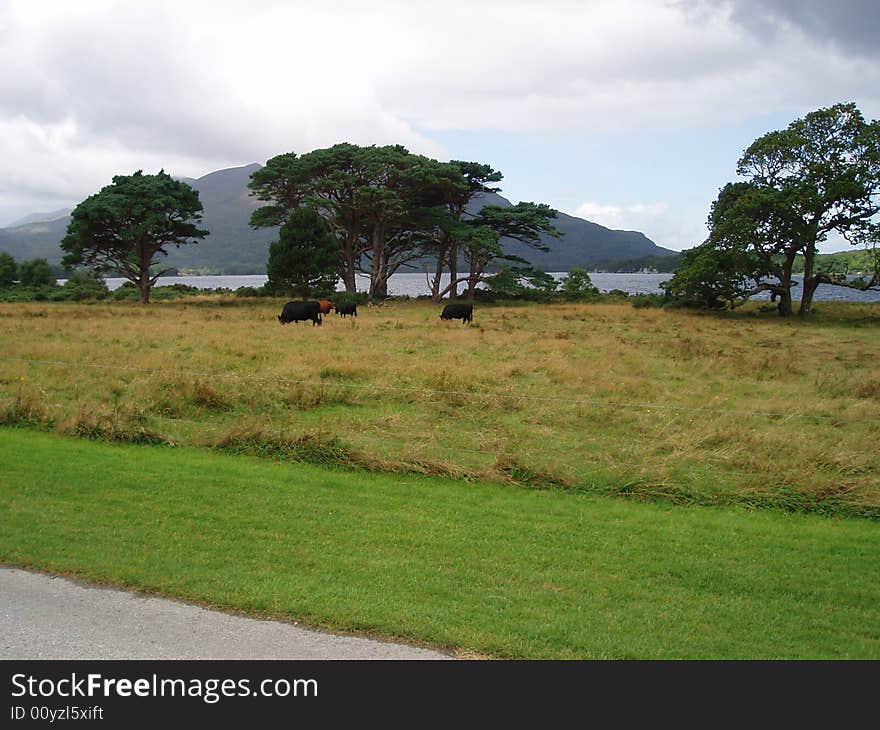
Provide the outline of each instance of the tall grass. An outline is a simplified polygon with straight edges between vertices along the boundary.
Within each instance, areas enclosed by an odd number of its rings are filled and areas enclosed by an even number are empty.
[[[439,320],[439,307],[418,300],[362,309],[357,320],[327,316],[323,328],[277,324],[281,303],[208,297],[140,306],[124,303],[80,305],[59,303],[0,304],[0,415],[5,423],[39,423],[69,433],[229,448],[246,431],[249,451],[286,459],[325,460],[327,453],[345,454],[343,462],[363,468],[430,471],[546,488],[609,493],[683,503],[740,504],[844,515],[880,516],[880,460],[876,457],[880,422],[880,394],[876,341],[880,318],[877,304],[822,303],[812,321],[784,320],[755,306],[737,314],[711,315],[616,304],[477,305],[473,325]],[[316,443],[316,439],[332,448],[275,448],[281,443]]]

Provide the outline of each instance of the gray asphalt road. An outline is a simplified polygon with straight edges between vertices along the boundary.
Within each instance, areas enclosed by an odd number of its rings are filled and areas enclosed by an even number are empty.
[[[0,659],[118,660],[123,659],[286,659],[293,660],[316,659],[452,659],[450,655],[409,646],[319,632],[283,622],[241,617],[178,602],[100,587],[14,568],[0,567]]]

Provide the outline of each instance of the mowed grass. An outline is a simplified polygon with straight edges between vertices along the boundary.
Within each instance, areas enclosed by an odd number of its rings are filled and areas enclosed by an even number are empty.
[[[682,507],[549,490],[412,475],[389,475],[220,454],[198,449],[100,443],[23,429],[0,428],[0,561],[148,591],[251,614],[304,621],[315,626],[405,640],[453,650],[465,656],[602,659],[880,659],[880,534],[874,521],[732,508]]]
[[[162,441],[304,460],[354,463],[371,469],[422,473],[667,500],[680,504],[737,504],[841,515],[880,516],[880,373],[877,341],[880,305],[820,302],[811,321],[787,320],[753,306],[733,315],[709,315],[679,310],[637,309],[628,304],[476,305],[473,325],[439,320],[440,307],[421,300],[361,308],[357,319],[327,315],[323,327],[276,322],[283,302],[209,296],[150,304],[0,304],[0,420],[10,424],[31,424],[65,433],[115,440]]]

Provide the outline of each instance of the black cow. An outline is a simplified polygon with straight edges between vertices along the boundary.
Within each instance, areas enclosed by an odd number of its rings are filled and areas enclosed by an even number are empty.
[[[450,303],[445,306],[440,316],[441,319],[461,319],[463,323],[472,321],[473,311],[473,304],[469,303]]]
[[[319,302],[315,301],[291,301],[284,305],[283,311],[278,317],[278,321],[282,324],[310,320],[313,322],[313,326],[322,324],[321,311],[321,306]]]
[[[350,315],[357,316],[357,305],[353,302],[338,302],[335,306],[335,313],[343,316]]]

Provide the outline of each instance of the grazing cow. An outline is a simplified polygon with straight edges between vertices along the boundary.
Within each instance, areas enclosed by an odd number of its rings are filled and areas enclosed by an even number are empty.
[[[357,305],[353,302],[340,302],[335,305],[335,311],[337,315],[341,314],[344,318],[347,315],[357,316]]]
[[[278,321],[282,324],[310,320],[313,322],[313,326],[322,324],[321,309],[319,302],[315,301],[291,301],[284,305],[283,311],[278,317]]]
[[[473,304],[469,303],[450,303],[445,306],[440,316],[441,319],[461,319],[463,323],[472,322],[473,308]]]
[[[334,307],[334,303],[328,300],[318,300],[320,307],[321,314],[325,315],[330,313],[330,312]]]

